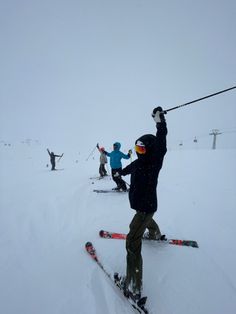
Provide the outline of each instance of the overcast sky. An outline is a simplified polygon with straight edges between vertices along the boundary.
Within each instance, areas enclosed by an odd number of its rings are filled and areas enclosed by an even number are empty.
[[[150,115],[153,108],[160,105],[167,109],[204,96],[236,85],[236,0],[230,0],[62,0],[0,0],[0,110],[0,139],[16,141],[28,138],[37,139],[52,149],[67,146],[73,147],[84,147],[86,151],[91,149],[99,142],[108,149],[114,141],[120,141],[124,147],[132,146],[136,138],[145,133],[155,133],[154,123]],[[170,112],[167,116],[169,133],[168,138],[168,145],[174,147],[181,141],[185,142],[192,141],[195,136],[211,142],[213,138],[207,134],[213,129],[219,129],[223,134],[219,136],[220,147],[236,147],[236,89],[226,93]]]

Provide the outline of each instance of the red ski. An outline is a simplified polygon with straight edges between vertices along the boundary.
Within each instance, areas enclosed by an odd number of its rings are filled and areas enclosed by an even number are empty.
[[[99,233],[100,237],[104,238],[115,239],[126,239],[127,235],[126,234],[111,232],[102,230],[101,229]]]
[[[155,241],[159,243],[163,243],[175,245],[184,246],[190,246],[196,248],[198,248],[199,247],[197,242],[192,240],[187,240],[173,239],[169,239],[165,238],[164,240],[160,240],[150,239],[144,236],[142,240]],[[122,233],[118,233],[101,230],[100,231],[99,233],[100,237],[108,239],[121,239],[125,240],[127,236],[126,234]]]
[[[130,291],[128,296],[126,295],[125,297],[123,289],[119,281],[119,279],[117,273],[113,274],[110,274],[104,267],[100,260],[98,259],[95,248],[91,242],[87,242],[85,245],[85,248],[88,253],[92,259],[93,259],[106,275],[113,283],[119,290],[121,295],[127,300],[135,311],[140,314],[148,314],[148,311],[145,306],[147,299],[147,297],[142,297],[138,300],[135,300],[135,299],[132,293]]]

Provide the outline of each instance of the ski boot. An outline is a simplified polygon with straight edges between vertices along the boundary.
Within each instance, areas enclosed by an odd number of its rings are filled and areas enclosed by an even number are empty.
[[[148,232],[146,232],[145,234],[144,232],[143,239],[151,240],[160,241],[165,241],[167,240],[166,235],[157,234],[153,235]]]

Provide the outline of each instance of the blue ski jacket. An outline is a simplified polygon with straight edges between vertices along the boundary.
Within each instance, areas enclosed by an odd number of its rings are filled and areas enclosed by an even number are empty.
[[[130,158],[130,154],[125,154],[120,151],[121,144],[118,142],[117,142],[113,144],[114,148],[115,149],[111,152],[110,153],[105,151],[105,153],[109,158],[110,156],[110,163],[111,169],[117,169],[122,168],[121,158],[122,159],[128,159]]]

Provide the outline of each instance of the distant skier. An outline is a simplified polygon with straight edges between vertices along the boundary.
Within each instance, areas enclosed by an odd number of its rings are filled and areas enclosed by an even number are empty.
[[[125,154],[120,151],[121,145],[119,142],[115,142],[113,145],[113,151],[109,153],[109,152],[104,151],[107,156],[110,157],[110,164],[112,173],[112,177],[113,181],[117,184],[117,187],[114,189],[117,190],[127,191],[127,189],[125,181],[123,180],[122,179],[119,174],[120,174],[122,170],[122,166],[121,159],[129,159],[131,156],[132,151],[130,149],[128,153],[129,154]]]
[[[100,153],[100,160],[99,171],[100,177],[102,177],[107,176],[107,172],[105,168],[105,164],[107,163],[107,157],[105,153],[105,148],[103,147],[99,147],[99,144],[96,145],[96,146]]]
[[[48,148],[47,150],[50,157],[51,166],[53,167],[51,169],[52,171],[57,169],[55,169],[56,161],[56,157],[60,157],[60,159],[63,155],[63,154],[61,155],[57,155],[53,153],[55,152],[50,152]]]
[[[153,216],[157,208],[157,198],[156,189],[158,181],[158,176],[162,167],[164,156],[167,150],[166,145],[166,141],[167,129],[164,115],[161,107],[158,107],[153,110],[152,116],[156,124],[157,131],[156,136],[149,134],[144,135],[137,139],[135,143],[135,148],[138,158],[120,172],[121,175],[126,175],[131,174],[131,182],[129,194],[130,205],[136,212],[130,224],[130,229],[126,239],[127,263],[126,276],[123,281],[125,294],[129,290],[136,296],[137,300],[141,297],[142,283],[142,257],[141,252],[142,242],[142,238],[146,228],[148,228],[149,232],[147,236],[154,239],[164,239],[156,222],[154,221]]]

